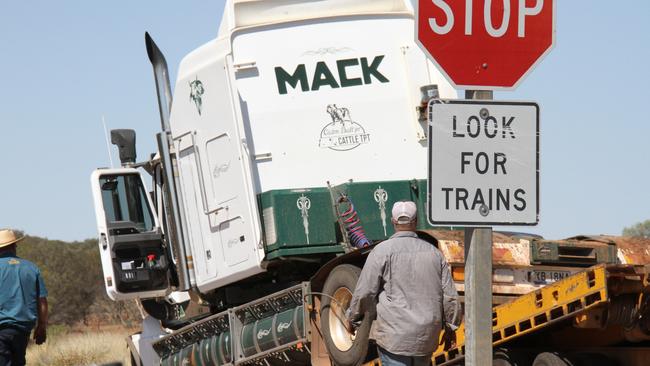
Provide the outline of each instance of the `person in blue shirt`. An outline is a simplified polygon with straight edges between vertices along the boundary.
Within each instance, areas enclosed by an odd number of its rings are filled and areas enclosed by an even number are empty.
[[[46,342],[46,332],[48,311],[47,298],[47,291],[39,269],[36,265],[16,255],[16,244],[24,238],[17,235],[13,230],[0,230],[0,366],[20,366],[25,365],[25,356],[30,334],[35,326],[34,339],[37,345]]]

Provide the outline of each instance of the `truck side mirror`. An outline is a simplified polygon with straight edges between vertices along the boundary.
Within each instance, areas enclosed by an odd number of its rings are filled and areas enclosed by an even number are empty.
[[[135,163],[136,159],[136,135],[134,130],[130,129],[115,129],[111,131],[111,143],[118,147],[119,155],[122,166],[127,166],[127,165]]]

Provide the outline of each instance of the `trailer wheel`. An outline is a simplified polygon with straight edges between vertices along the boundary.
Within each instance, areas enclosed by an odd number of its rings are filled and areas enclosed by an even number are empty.
[[[598,366],[618,366],[617,362],[602,354],[594,353],[582,353],[574,356],[579,365]]]
[[[346,320],[345,313],[348,307],[361,272],[360,268],[347,264],[343,264],[336,267],[329,275],[323,287],[323,293],[327,295],[322,297],[321,320],[322,335],[330,358],[335,365],[342,366],[356,366],[361,364],[364,360],[368,350],[368,341],[370,329],[374,314],[367,312],[361,324],[354,335],[350,335],[346,330],[343,322]]]
[[[565,357],[555,352],[544,352],[537,355],[534,361],[532,366],[573,366],[576,365]]]
[[[531,358],[528,354],[521,352],[511,350],[507,349],[498,349],[494,351],[493,362],[493,366],[526,366],[531,364]]]

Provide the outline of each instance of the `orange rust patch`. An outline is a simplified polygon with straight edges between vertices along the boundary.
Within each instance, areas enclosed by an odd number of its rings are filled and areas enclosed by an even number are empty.
[[[493,261],[498,262],[513,262],[514,260],[512,253],[510,249],[494,247],[493,250]]]

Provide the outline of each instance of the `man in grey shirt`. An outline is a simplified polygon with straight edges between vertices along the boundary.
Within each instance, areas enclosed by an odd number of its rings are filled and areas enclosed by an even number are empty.
[[[461,312],[456,291],[448,264],[440,251],[431,244],[418,238],[415,232],[417,224],[417,209],[415,203],[410,201],[401,201],[394,204],[392,211],[392,220],[396,233],[387,240],[377,245],[369,255],[360,276],[347,313],[350,324],[359,321],[366,310],[361,304],[376,303],[377,311],[377,318],[374,325],[373,336],[377,343],[382,365],[387,366],[422,366],[430,364],[432,354],[438,343],[440,332],[446,322],[453,329],[459,325],[461,318]]]

